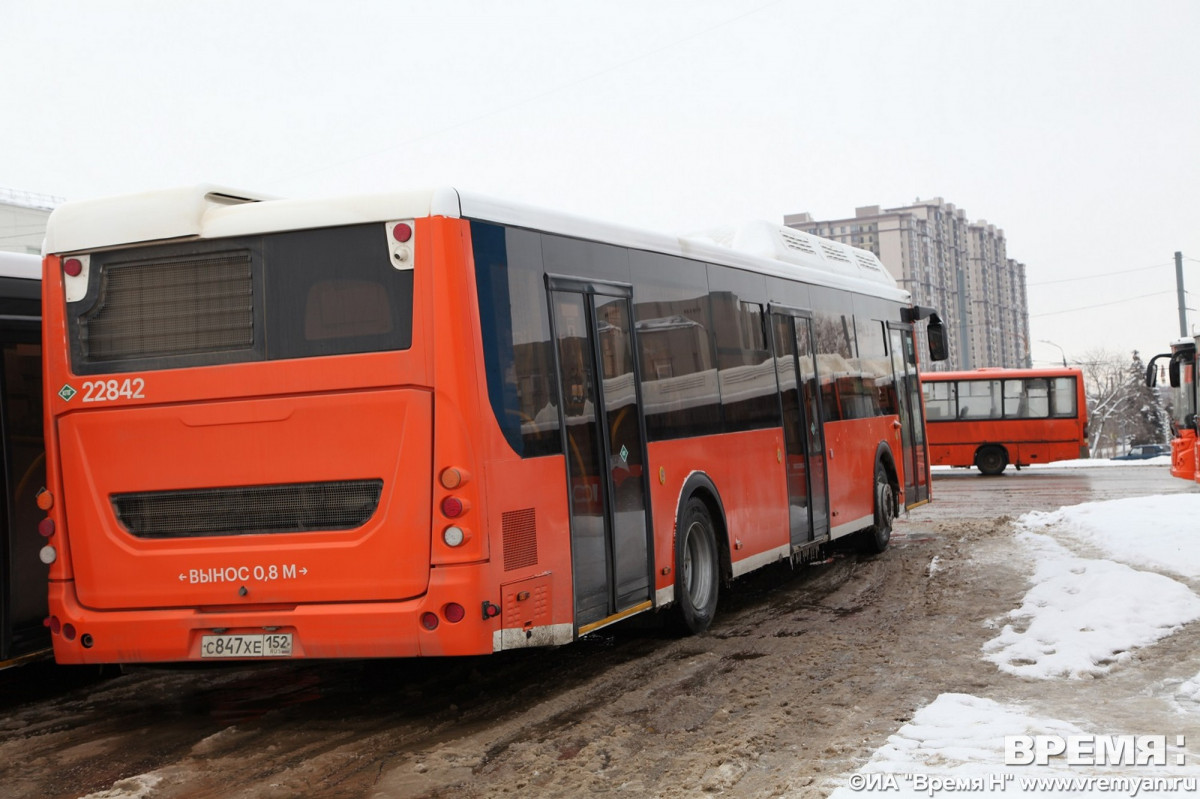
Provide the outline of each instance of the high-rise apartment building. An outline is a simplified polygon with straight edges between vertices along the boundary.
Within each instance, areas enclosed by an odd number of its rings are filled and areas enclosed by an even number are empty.
[[[63,201],[57,198],[30,192],[17,191],[0,187],[0,250],[32,254],[40,254],[45,232],[47,220],[53,208]]]
[[[934,307],[946,325],[950,347],[950,359],[931,367],[942,370],[1030,366],[1029,323],[1024,264],[1007,257],[1004,231],[983,221],[969,222],[964,210],[937,198],[887,210],[874,205],[857,208],[853,219],[814,220],[809,213],[785,215],[784,225],[874,252],[902,286],[911,292],[914,303]]]

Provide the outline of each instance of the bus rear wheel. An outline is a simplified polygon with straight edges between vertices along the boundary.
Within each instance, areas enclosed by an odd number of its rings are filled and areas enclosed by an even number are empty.
[[[1008,463],[1007,451],[1003,447],[995,446],[988,446],[980,449],[976,454],[975,463],[980,472],[985,475],[999,475],[1004,471]]]
[[[719,563],[715,529],[707,507],[703,501],[692,496],[685,505],[679,519],[676,538],[675,553],[676,570],[675,597],[679,620],[686,631],[694,634],[702,632],[709,627],[715,614],[718,599]]]

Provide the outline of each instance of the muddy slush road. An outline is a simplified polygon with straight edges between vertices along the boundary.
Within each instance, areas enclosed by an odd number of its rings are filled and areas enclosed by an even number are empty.
[[[102,677],[40,663],[0,674],[0,796],[126,799],[324,797],[570,797],[603,794],[636,797],[824,797],[918,710],[944,692],[965,692],[994,699],[1035,702],[1057,718],[1072,719],[1082,707],[1124,729],[1146,677],[1193,676],[1200,670],[1200,631],[1190,626],[1106,678],[1060,686],[1006,676],[980,657],[980,647],[996,633],[986,623],[1020,604],[1032,568],[1013,542],[1011,522],[1022,513],[1096,500],[1200,490],[1156,467],[1014,470],[994,479],[960,471],[935,474],[935,501],[898,521],[891,549],[875,558],[843,552],[822,564],[793,570],[780,566],[738,581],[724,593],[715,623],[705,635],[678,638],[653,630],[609,629],[566,647],[466,659],[366,662],[319,662],[195,668],[134,668]]]

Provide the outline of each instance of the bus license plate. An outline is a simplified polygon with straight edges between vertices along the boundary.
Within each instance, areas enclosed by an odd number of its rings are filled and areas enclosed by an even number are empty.
[[[290,657],[292,653],[292,633],[270,633],[268,634],[221,634],[203,635],[201,639],[201,658],[246,658],[269,657]]]

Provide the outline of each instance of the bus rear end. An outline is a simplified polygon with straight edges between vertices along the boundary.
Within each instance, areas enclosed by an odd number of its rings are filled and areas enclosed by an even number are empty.
[[[452,517],[478,503],[470,478],[470,432],[457,420],[467,417],[449,396],[435,398],[439,369],[434,352],[433,317],[469,330],[469,315],[446,298],[471,296],[458,284],[464,271],[434,265],[460,258],[461,221],[437,216],[431,196],[397,197],[376,207],[255,202],[214,191],[191,191],[65,206],[49,220],[44,282],[48,470],[43,559],[50,563],[50,623],[56,658],[62,663],[179,661],[228,658],[400,656],[491,652],[491,634],[477,598],[485,546],[477,537],[448,552],[440,502]],[[469,346],[460,358],[465,374],[474,374]]]

